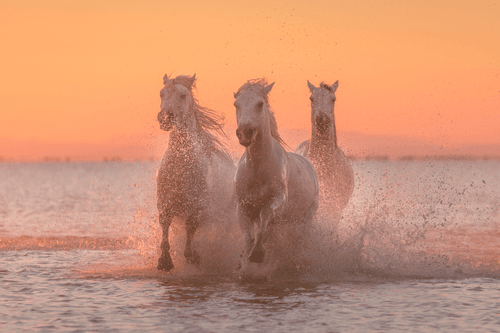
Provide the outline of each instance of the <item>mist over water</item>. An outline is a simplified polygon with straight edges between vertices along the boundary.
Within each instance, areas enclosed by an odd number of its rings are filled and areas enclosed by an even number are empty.
[[[265,264],[245,264],[238,270],[243,241],[237,224],[203,226],[193,241],[200,253],[202,262],[200,268],[187,264],[183,256],[185,229],[180,219],[173,223],[170,237],[175,268],[169,274],[156,269],[161,236],[156,208],[156,163],[82,163],[0,164],[0,282],[4,290],[0,320],[12,329],[29,328],[41,321],[45,328],[85,327],[89,329],[119,328],[125,322],[151,328],[162,327],[165,314],[171,324],[184,330],[190,327],[176,312],[183,303],[194,328],[209,324],[208,317],[193,319],[196,311],[222,320],[232,312],[245,313],[255,320],[261,318],[257,308],[270,306],[295,313],[293,319],[276,314],[274,325],[281,321],[290,331],[295,317],[299,326],[313,323],[353,329],[348,323],[326,311],[338,306],[351,311],[352,318],[375,318],[374,310],[381,298],[390,302],[398,299],[409,312],[425,309],[425,294],[437,303],[427,307],[432,313],[440,303],[452,314],[465,316],[460,304],[450,307],[431,291],[435,288],[460,291],[458,298],[469,297],[472,305],[491,304],[490,310],[482,313],[493,324],[498,324],[500,300],[500,231],[499,226],[500,188],[500,161],[354,161],[355,183],[354,195],[341,218],[330,216],[327,200],[322,203],[315,219],[309,225],[295,228],[276,228],[267,239]],[[141,306],[146,307],[155,320],[148,324],[141,319],[124,318],[121,310],[139,315]],[[378,322],[378,329],[405,328],[405,322],[395,326]],[[232,318],[224,328],[237,328],[242,318]],[[212,302],[226,306],[226,311],[206,308]],[[309,313],[309,319],[292,310],[294,305]],[[395,292],[415,294],[411,299],[399,299]],[[34,305],[38,302],[50,302],[49,310]],[[362,312],[357,312],[359,302],[370,305]],[[30,317],[23,314],[31,311],[40,314]],[[320,308],[324,315],[313,316]],[[358,296],[350,295],[354,287]],[[98,311],[107,314],[99,318]],[[72,312],[66,313],[68,303]]]

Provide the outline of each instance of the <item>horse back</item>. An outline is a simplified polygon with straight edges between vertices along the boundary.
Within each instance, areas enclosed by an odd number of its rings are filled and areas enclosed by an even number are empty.
[[[297,154],[307,157],[309,152],[310,140],[305,140],[307,141],[304,141],[297,146],[294,152]]]
[[[207,180],[207,186],[210,197],[211,207],[216,210],[220,210],[220,209],[233,211],[236,206],[236,200],[234,186],[234,177],[236,170],[236,166],[234,162],[229,156],[213,155],[210,161],[210,165],[208,169]]]
[[[316,171],[312,163],[305,157],[296,153],[287,152],[288,160],[288,182],[287,186],[290,211],[294,214],[313,214],[316,210],[318,206],[319,185]]]

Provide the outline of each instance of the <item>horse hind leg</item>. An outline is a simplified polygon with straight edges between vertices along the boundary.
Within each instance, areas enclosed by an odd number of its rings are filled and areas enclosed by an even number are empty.
[[[199,229],[200,225],[199,218],[200,220],[199,214],[188,217],[186,221],[186,229],[187,233],[185,250],[184,251],[184,255],[188,263],[198,266],[201,262],[200,257],[195,248],[193,247],[192,242],[195,232]]]
[[[263,263],[264,261],[264,257],[265,253],[261,240],[260,242],[256,242],[256,243],[251,252],[248,259],[249,259],[250,262],[257,263]]]
[[[161,212],[159,216],[159,221],[162,228],[162,239],[160,249],[161,247],[161,254],[158,260],[157,270],[169,271],[174,268],[174,265],[170,254],[169,233],[169,229],[173,218],[172,214],[168,214],[167,212]]]
[[[261,230],[259,230],[255,238],[256,239],[252,239],[252,246],[250,249],[249,253],[248,260],[253,263],[259,263],[259,264],[264,262],[265,251],[263,245],[264,239],[263,241],[264,236]]]

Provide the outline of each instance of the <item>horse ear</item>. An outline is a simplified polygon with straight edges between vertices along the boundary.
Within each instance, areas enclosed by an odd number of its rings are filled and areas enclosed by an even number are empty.
[[[192,88],[196,79],[196,74],[195,74],[187,81],[189,81],[190,89]]]
[[[274,84],[274,82],[264,88],[263,90],[266,95],[269,94],[269,93],[271,90]]]
[[[331,87],[333,92],[334,92],[334,94],[337,89],[339,84],[338,79]]]
[[[310,91],[312,94],[315,88],[316,90],[316,87],[307,80],[308,86],[310,90]]]
[[[238,93],[233,92],[233,95],[236,100],[237,94]]]
[[[169,80],[169,78],[167,74],[166,73],[163,79],[163,83],[166,84]]]

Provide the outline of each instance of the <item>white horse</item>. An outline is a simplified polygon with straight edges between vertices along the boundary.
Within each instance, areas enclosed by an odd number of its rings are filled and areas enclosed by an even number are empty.
[[[245,238],[245,254],[250,262],[259,263],[264,262],[265,251],[264,246],[268,228],[277,227],[281,224],[305,223],[311,220],[318,207],[318,182],[316,172],[311,162],[302,156],[286,151],[283,146],[284,143],[279,135],[275,118],[268,101],[268,95],[274,84],[267,85],[265,79],[248,81],[235,94],[235,102],[237,122],[238,127],[236,133],[240,144],[246,148],[238,164],[235,179],[238,219]],[[257,231],[253,231],[256,225]]]
[[[236,203],[234,193],[234,181],[235,165],[221,141],[211,131],[222,133],[222,120],[214,111],[199,105],[192,92],[196,77],[180,76],[170,80],[165,74],[163,88],[160,93],[161,101],[161,110],[157,117],[162,130],[171,131],[167,150],[164,155],[157,176],[157,206],[159,213],[159,220],[162,230],[161,255],[158,262],[158,269],[168,271],[174,267],[170,254],[169,229],[174,217],[183,217],[186,222],[187,237],[184,255],[188,262],[196,265],[200,264],[200,256],[192,245],[193,236],[198,228],[203,224],[220,221],[235,220]]]
[[[311,120],[312,124],[311,139],[303,142],[296,148],[295,152],[308,158],[315,166],[320,184],[322,199],[326,199],[327,204],[337,213],[339,218],[342,211],[348,203],[354,188],[354,177],[352,168],[349,161],[337,143],[337,136],[335,122],[334,108],[336,99],[335,92],[338,87],[338,80],[331,86],[321,82],[320,87],[316,87],[308,81],[308,85],[311,93]]]

